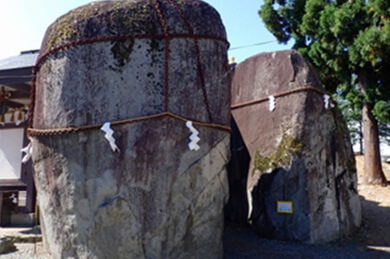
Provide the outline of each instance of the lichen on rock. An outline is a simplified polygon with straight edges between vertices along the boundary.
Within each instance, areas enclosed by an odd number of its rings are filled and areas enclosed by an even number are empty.
[[[45,49],[51,49],[72,41],[84,39],[92,37],[113,36],[140,33],[157,34],[162,32],[162,28],[158,29],[159,25],[157,20],[155,20],[157,14],[153,7],[146,4],[148,1],[142,0],[135,3],[127,1],[106,1],[94,2],[79,8],[73,10],[57,19],[49,28],[46,37],[47,37]]]
[[[282,167],[288,164],[293,156],[298,154],[302,147],[302,143],[300,143],[299,139],[291,136],[285,133],[283,133],[281,140],[275,152],[268,156],[262,156],[259,150],[255,150],[253,166],[252,172],[252,176],[257,170],[260,175],[267,172],[275,170],[277,168]]]
[[[32,141],[33,148],[34,175],[40,207],[43,239],[54,258],[222,258],[223,207],[227,199],[226,163],[229,158],[229,132],[208,126],[208,103],[215,124],[228,126],[230,118],[230,88],[228,75],[226,34],[219,16],[214,9],[204,2],[196,0],[183,0],[176,2],[187,17],[196,34],[209,35],[207,39],[199,37],[196,49],[194,38],[180,14],[169,1],[158,1],[170,34],[179,36],[170,38],[169,49],[161,22],[152,0],[131,1],[99,1],[74,10],[59,19],[48,29],[40,55],[46,55],[37,72],[33,128],[38,129],[80,127],[118,121],[127,123],[112,125],[113,137],[121,152],[113,152],[99,129],[67,134],[35,137]],[[189,131],[184,121],[175,116],[166,116],[166,112],[206,124],[196,126],[201,140],[200,149],[196,152],[188,149]],[[205,71],[200,79],[200,67]],[[210,99],[206,103],[205,92]]]

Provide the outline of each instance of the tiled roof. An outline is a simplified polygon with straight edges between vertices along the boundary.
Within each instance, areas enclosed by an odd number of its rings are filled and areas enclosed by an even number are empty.
[[[27,51],[21,52],[21,54],[17,56],[14,56],[10,57],[0,60],[0,70],[5,70],[16,69],[20,68],[33,67],[34,66],[38,56],[39,52],[39,50],[30,50],[32,51]]]

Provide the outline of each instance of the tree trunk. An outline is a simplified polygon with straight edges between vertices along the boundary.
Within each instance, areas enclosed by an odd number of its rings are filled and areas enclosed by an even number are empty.
[[[363,124],[361,120],[359,123],[359,142],[360,150],[360,154],[364,154],[363,137]]]
[[[372,109],[373,105],[368,103],[365,99],[362,112],[363,127],[364,145],[364,173],[365,183],[374,185],[377,184],[387,185],[387,181],[383,172],[382,167],[380,155],[378,123],[372,113]],[[365,72],[361,72],[358,76],[360,88],[362,93],[364,94],[368,86],[367,77]]]

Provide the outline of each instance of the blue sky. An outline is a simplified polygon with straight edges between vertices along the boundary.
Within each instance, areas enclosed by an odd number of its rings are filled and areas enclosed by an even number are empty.
[[[90,0],[0,0],[0,33],[1,37],[0,50],[0,59],[11,56],[18,55],[21,51],[39,48],[46,29],[57,18],[72,9],[94,1]],[[262,45],[234,50],[229,51],[229,57],[235,56],[237,63],[255,54],[262,52],[266,52],[290,48],[292,46],[287,46],[278,44],[273,36],[267,31],[257,13],[260,7],[263,3],[263,0],[205,0],[215,7],[220,14],[227,30],[228,38],[232,48],[250,45],[262,42],[274,41],[274,42]]]

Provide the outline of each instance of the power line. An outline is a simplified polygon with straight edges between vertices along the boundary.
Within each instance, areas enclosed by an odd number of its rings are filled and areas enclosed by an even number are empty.
[[[249,45],[242,46],[231,48],[230,47],[229,51],[240,49],[247,48],[255,46],[263,45],[275,42],[278,42],[275,40],[271,40],[273,41],[269,41],[257,43]]]

